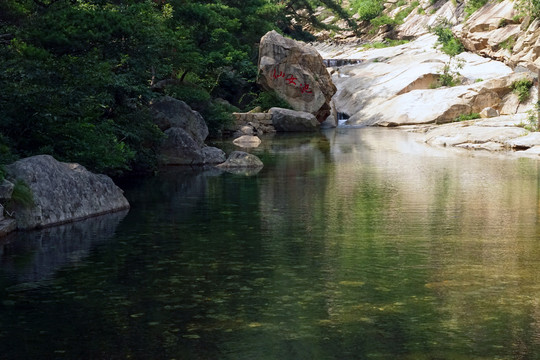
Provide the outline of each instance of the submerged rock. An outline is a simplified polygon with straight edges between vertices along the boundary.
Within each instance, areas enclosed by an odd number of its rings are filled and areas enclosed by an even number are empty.
[[[105,175],[92,173],[82,166],[75,163],[63,163],[56,160],[50,155],[39,155],[20,160],[5,167],[9,179],[24,181],[29,187],[33,195],[34,205],[30,206],[15,205],[14,214],[19,229],[28,229],[42,227],[74,221],[97,215],[129,208],[129,204],[121,189],[115,185],[111,178]]]
[[[259,84],[265,89],[275,91],[279,96],[287,101],[295,110],[313,113],[319,122],[324,122],[331,113],[331,100],[336,88],[324,64],[323,59],[316,49],[304,43],[283,37],[275,31],[271,31],[261,38],[259,53]]]
[[[233,144],[240,147],[249,148],[257,147],[261,144],[261,140],[257,136],[247,135],[243,135],[233,140]]]
[[[235,168],[261,168],[264,166],[261,160],[255,155],[240,151],[233,151],[224,163],[217,165],[218,168],[226,169]]]

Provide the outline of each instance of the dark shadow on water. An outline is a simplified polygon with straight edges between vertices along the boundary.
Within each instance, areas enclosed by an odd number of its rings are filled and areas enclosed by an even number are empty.
[[[20,232],[12,234],[0,245],[0,268],[11,282],[21,283],[38,282],[52,277],[56,270],[67,264],[77,262],[87,256],[94,245],[105,242],[114,236],[117,226],[127,214],[128,210],[117,212],[41,230]]]

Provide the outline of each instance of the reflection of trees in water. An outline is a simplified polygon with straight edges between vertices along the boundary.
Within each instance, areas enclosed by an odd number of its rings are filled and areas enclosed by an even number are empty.
[[[327,206],[329,239],[333,233],[358,234],[329,244],[329,252],[342,259],[349,259],[351,265],[365,263],[372,266],[360,280],[367,282],[362,294],[370,294],[368,283],[377,283],[390,299],[406,305],[400,311],[412,315],[410,293],[423,294],[426,298],[417,297],[418,314],[426,313],[430,306],[440,322],[441,335],[472,349],[473,353],[497,353],[490,342],[496,339],[518,353],[515,344],[524,342],[529,353],[538,345],[528,323],[538,307],[534,300],[540,292],[536,279],[540,249],[537,240],[539,223],[538,196],[538,161],[494,158],[472,158],[451,153],[441,156],[436,149],[426,148],[424,152],[388,151],[399,147],[399,140],[388,130],[373,137],[362,131],[349,133],[349,139],[342,139],[340,145],[357,143],[356,152],[332,152],[336,158],[335,176],[330,179]],[[516,335],[500,329],[520,329]],[[334,270],[334,278],[347,272]],[[380,277],[390,273],[394,275],[390,278]],[[344,262],[342,268],[351,270]],[[467,344],[467,336],[474,341]],[[334,301],[343,301],[343,295]],[[403,148],[411,147],[407,141]],[[371,173],[371,181],[365,177]]]
[[[12,298],[11,311],[0,313],[0,327],[10,340],[30,338],[44,329],[49,333],[32,340],[32,347],[9,346],[0,335],[0,351],[8,356],[32,358],[61,349],[72,358],[125,358],[126,354],[136,354],[141,358],[266,358],[360,358],[372,354],[383,358],[472,357],[508,357],[538,348],[538,247],[538,167],[532,162],[522,163],[389,152],[383,141],[398,143],[389,133],[379,138],[368,133],[352,132],[321,141],[308,138],[280,140],[252,151],[265,159],[265,167],[257,176],[248,177],[178,168],[124,188],[133,208],[117,228],[114,240],[98,246],[80,266],[59,273],[49,288]],[[82,332],[64,325],[72,321]],[[493,347],[494,343],[510,350]]]

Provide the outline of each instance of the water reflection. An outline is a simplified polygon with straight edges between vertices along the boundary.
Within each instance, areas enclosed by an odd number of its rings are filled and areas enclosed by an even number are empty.
[[[49,279],[58,269],[67,264],[79,262],[86,257],[93,246],[108,240],[114,236],[117,227],[129,210],[125,210],[49,228],[38,231],[27,231],[10,234],[0,245],[0,267],[9,282],[30,284]]]
[[[264,139],[260,147],[252,150],[266,165],[257,175],[247,177],[209,169],[172,168],[155,178],[134,180],[124,186],[133,208],[118,226],[112,239],[95,247],[77,266],[58,270],[47,286],[15,292],[3,288],[0,304],[8,311],[0,312],[0,352],[9,358],[266,359],[405,359],[536,358],[540,351],[540,288],[539,163],[530,159],[496,158],[430,148],[416,141],[416,135],[388,129],[337,129],[317,135],[287,135]]]

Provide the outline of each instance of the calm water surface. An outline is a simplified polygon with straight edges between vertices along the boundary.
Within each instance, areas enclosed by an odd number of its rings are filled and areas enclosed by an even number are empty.
[[[314,136],[276,136],[252,151],[264,160],[264,170],[250,176],[208,170],[170,169],[153,178],[123,184],[132,210],[42,231],[17,234],[0,247],[0,359],[450,359],[540,359],[540,168],[538,160],[483,156],[425,147],[411,140],[412,134],[384,129],[338,129]]]

